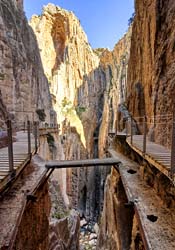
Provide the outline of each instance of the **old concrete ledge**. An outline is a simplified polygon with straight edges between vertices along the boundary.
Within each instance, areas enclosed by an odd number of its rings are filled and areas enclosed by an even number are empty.
[[[34,155],[32,159],[31,163],[26,166],[23,172],[6,195],[1,199],[0,206],[0,233],[1,231],[0,238],[0,249],[12,249],[16,236],[21,219],[26,206],[28,201],[28,197],[34,194],[39,187],[43,182],[47,180],[52,171],[45,168],[45,161],[41,159],[38,155]]]
[[[109,152],[112,157],[116,157],[116,159],[121,161],[121,165],[119,166],[119,170],[126,193],[128,200],[132,202],[134,206],[142,237],[144,244],[146,249],[153,250],[164,250],[166,249],[171,250],[175,250],[175,213],[174,209],[168,209],[164,206],[162,201],[154,189],[147,185],[144,181],[139,170],[140,166],[135,162],[124,156],[120,153],[111,148]],[[153,221],[149,219],[151,215],[157,220]]]

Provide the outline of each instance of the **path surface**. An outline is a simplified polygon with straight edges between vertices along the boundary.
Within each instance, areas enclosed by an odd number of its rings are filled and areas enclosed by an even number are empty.
[[[16,142],[13,143],[14,161],[14,168],[16,171],[16,175],[18,175],[25,165],[29,162],[30,158],[28,154],[28,149],[27,132],[19,131],[21,132],[17,132],[15,138]],[[6,184],[10,181],[9,167],[8,154],[8,148],[7,147],[0,149],[0,192]],[[34,138],[32,134],[31,135],[31,152],[34,152]]]
[[[37,155],[32,157],[32,163],[27,165],[23,173],[16,181],[13,186],[10,190],[0,201],[0,222],[1,220],[0,227],[0,249],[12,249],[9,247],[12,247],[16,236],[21,219],[27,203],[27,194],[33,194],[37,188],[47,177],[48,171],[45,167],[45,162]]]
[[[125,189],[129,201],[134,202],[135,211],[139,221],[144,233],[143,232],[142,236],[147,245],[147,249],[152,250],[175,250],[175,211],[167,208],[162,204],[162,200],[159,198],[154,189],[147,185],[143,180],[139,170],[139,165],[111,148],[109,151],[112,157],[116,157],[117,160],[120,160],[122,164],[120,165],[119,170]],[[149,219],[151,215],[155,216],[156,220],[154,222]]]
[[[147,154],[143,155],[143,135],[134,135],[133,138],[133,142],[131,145],[131,138],[129,137],[127,138],[127,142],[131,148],[144,158],[151,164],[161,171],[163,173],[168,177],[170,178],[171,160],[171,154],[170,150],[169,150],[163,146],[147,140],[146,153]]]

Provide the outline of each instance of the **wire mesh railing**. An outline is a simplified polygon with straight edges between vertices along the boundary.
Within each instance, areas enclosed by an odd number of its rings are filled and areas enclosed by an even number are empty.
[[[3,168],[3,165],[4,157],[8,159],[8,168],[9,172],[13,177],[15,174],[15,165],[14,167],[15,159],[13,158],[20,158],[20,154],[24,154],[27,158],[31,159],[32,152],[37,152],[37,151],[39,144],[39,136],[43,134],[42,133],[44,130],[46,133],[58,131],[58,124],[49,124],[47,123],[43,124],[35,121],[35,122],[28,121],[24,122],[15,122],[9,119],[5,121],[3,126],[0,130],[0,141],[1,149],[5,148],[7,148],[7,151],[1,150],[0,157],[0,162],[2,161],[1,165],[0,166],[0,170],[4,169]],[[18,156],[16,156],[16,152],[14,152],[14,148],[16,150],[19,146],[19,142],[18,145],[14,147],[14,143],[16,142],[16,138],[19,139],[19,135],[20,137],[20,143],[22,144],[22,148],[21,153],[19,149],[17,150],[20,152],[17,152]],[[7,152],[5,157],[4,152]]]
[[[170,170],[172,177],[175,173],[175,115],[171,114],[167,114],[163,115],[150,116],[136,117],[127,117],[125,123],[125,127],[126,135],[131,137],[129,138],[131,145],[133,144],[137,145],[139,144],[144,157],[147,152],[147,146],[149,142],[153,142],[160,145],[164,146],[166,149],[170,151],[171,158],[170,161],[170,166],[171,170]]]

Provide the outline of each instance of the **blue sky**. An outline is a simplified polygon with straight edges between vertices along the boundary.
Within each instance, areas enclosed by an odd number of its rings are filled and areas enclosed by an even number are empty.
[[[24,9],[28,19],[34,14],[41,14],[43,5],[46,5],[50,2],[55,4],[63,8],[68,10],[72,10],[80,20],[81,24],[87,35],[90,43],[93,48],[103,47],[107,47],[112,49],[117,42],[123,35],[127,31],[128,25],[128,20],[131,16],[134,11],[134,0],[86,0],[88,1],[78,0],[24,0]]]

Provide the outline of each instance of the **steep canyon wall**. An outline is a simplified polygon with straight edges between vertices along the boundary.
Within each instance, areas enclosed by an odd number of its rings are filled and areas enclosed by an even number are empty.
[[[174,1],[169,0],[165,1],[157,0],[143,1],[135,0],[135,17],[132,27],[130,55],[128,64],[125,106],[137,123],[142,134],[142,123],[138,120],[145,115],[147,116],[148,126],[148,134],[149,138],[159,143],[169,147],[171,142],[172,116],[174,109],[174,31],[174,21],[175,5]],[[144,249],[143,243],[140,237],[136,218],[132,216],[132,211],[130,211],[130,218],[126,221],[122,221],[125,208],[119,209],[125,200],[124,189],[120,182],[120,176],[114,168],[107,180],[105,188],[105,198],[100,230],[99,245],[99,249]],[[162,176],[163,182],[156,176],[156,170],[152,175],[153,180],[152,184],[161,201],[169,208],[174,206],[174,187],[172,190],[171,198],[169,197],[170,202],[167,206],[167,199],[166,195],[161,195],[167,192],[172,187],[172,183],[158,171],[158,175]],[[127,230],[134,235],[125,235],[125,239],[123,240],[124,233],[122,233],[123,225],[125,226],[125,234]],[[149,164],[145,164],[145,171],[149,173]],[[109,214],[109,210],[114,212]],[[147,181],[144,175],[144,181]],[[128,238],[130,241],[126,242]],[[155,187],[158,186],[159,190]],[[164,186],[165,182],[167,186]],[[126,214],[124,217],[127,218]]]
[[[131,51],[128,69],[127,98],[127,102],[129,110],[135,118],[146,115],[152,119],[149,122],[148,129],[149,129],[153,139],[156,139],[156,141],[165,145],[170,145],[170,140],[167,144],[166,138],[170,139],[171,135],[172,121],[172,114],[174,107],[174,37],[174,21],[175,5],[174,1],[169,0],[165,1],[158,0],[140,1],[135,1],[135,17],[133,25],[133,32],[131,42]],[[161,137],[163,133],[165,136]],[[169,117],[166,115],[171,114]],[[170,132],[167,133],[168,129]]]
[[[60,137],[62,148],[62,154],[61,159],[77,159],[100,157],[104,157],[106,152],[108,131],[114,129],[116,124],[118,103],[124,103],[126,94],[127,68],[130,46],[131,28],[121,41],[117,44],[112,52],[105,49],[98,49],[93,51],[81,26],[79,21],[72,12],[69,12],[51,4],[43,7],[43,12],[41,16],[33,16],[30,23],[36,35],[38,42],[45,73],[49,79],[53,105],[58,115],[57,120],[60,125]],[[67,179],[64,181],[64,190],[68,194],[70,205],[81,210],[88,217],[98,216],[100,207],[103,202],[103,195],[100,190],[103,190],[106,175],[110,171],[105,168],[97,168],[95,169],[80,169],[64,171],[64,177],[59,179]],[[56,159],[60,159],[58,155]]]
[[[52,107],[48,84],[48,82],[43,70],[38,47],[35,36],[30,26],[29,26],[23,10],[23,1],[11,0],[10,1],[4,0],[0,0],[0,54],[1,58],[0,65],[0,88],[2,95],[2,101],[10,117],[17,121],[22,123],[28,119],[32,121],[39,119],[35,111],[39,109],[44,109],[47,116],[46,118],[47,122],[50,122],[50,110]],[[5,118],[1,115],[2,120]]]

